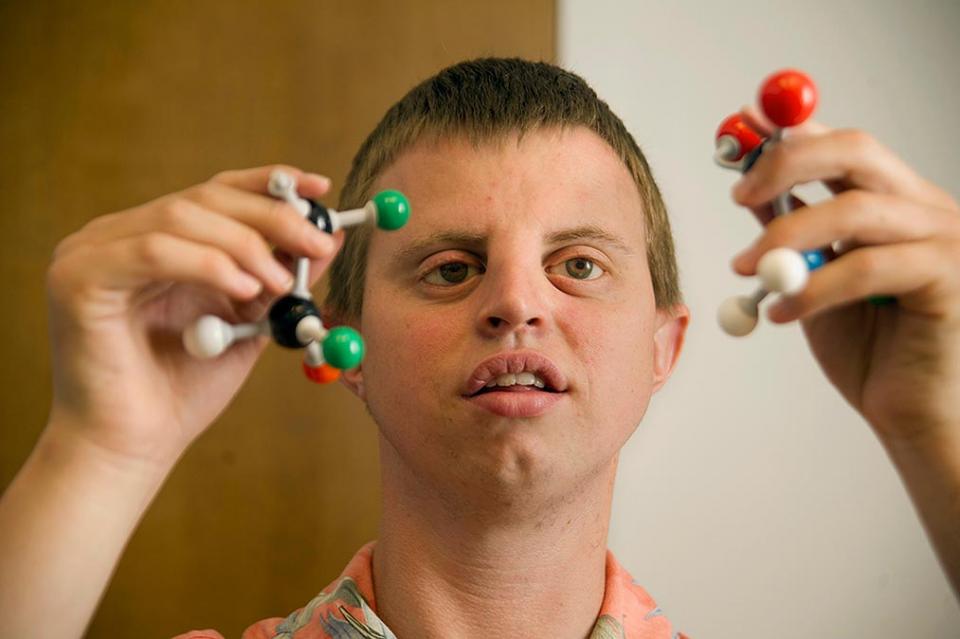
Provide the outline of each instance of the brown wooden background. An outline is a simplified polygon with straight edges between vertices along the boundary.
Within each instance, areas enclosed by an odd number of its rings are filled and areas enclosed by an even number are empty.
[[[136,2],[0,2],[0,235],[4,325],[0,369],[0,487],[10,482],[46,421],[50,391],[44,291],[44,271],[55,242],[96,215],[121,209],[203,180],[220,170],[283,161],[324,173],[340,184],[358,145],[390,104],[416,83],[451,62],[482,55],[513,55],[550,60],[554,59],[554,0],[437,2],[336,1],[234,2],[141,0]],[[191,628],[216,627],[232,638],[255,619],[284,614],[303,604],[336,575],[358,546],[376,536],[378,492],[374,428],[359,403],[341,387],[318,388],[301,379],[298,355],[271,348],[227,414],[186,454],[134,536],[88,635],[92,637],[166,637]]]

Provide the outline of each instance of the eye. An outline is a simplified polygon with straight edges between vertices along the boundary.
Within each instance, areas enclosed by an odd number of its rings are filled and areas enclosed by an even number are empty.
[[[564,261],[563,264],[564,273],[574,279],[585,281],[597,279],[603,275],[604,270],[591,259],[584,257],[575,257]]]
[[[422,280],[427,283],[439,286],[449,286],[462,283],[481,272],[480,268],[463,262],[452,261],[442,264],[428,272]]]

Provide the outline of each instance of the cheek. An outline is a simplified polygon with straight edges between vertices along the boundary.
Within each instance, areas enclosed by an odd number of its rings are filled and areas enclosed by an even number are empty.
[[[375,402],[389,401],[391,407],[401,408],[406,405],[412,410],[426,402],[450,393],[446,386],[454,388],[460,380],[450,379],[452,372],[443,370],[444,362],[448,367],[455,358],[449,357],[459,343],[463,343],[463,336],[456,332],[461,323],[443,312],[424,312],[422,308],[409,309],[388,294],[372,291],[365,301],[362,332],[367,344],[367,354],[363,366],[368,401]]]
[[[621,379],[635,384],[642,381],[649,382],[653,366],[653,326],[652,315],[636,305],[620,305],[599,310],[595,309],[585,312],[564,314],[560,323],[569,343],[591,378],[599,380]]]
[[[587,395],[579,410],[584,423],[600,423],[617,425],[615,438],[623,438],[621,427],[632,432],[644,414],[652,392],[653,362],[653,306],[644,303],[634,304],[621,303],[599,311],[563,314],[562,328],[575,355],[586,383],[583,390]]]
[[[388,296],[371,295],[364,306],[364,317],[361,328],[368,347],[363,367],[367,406],[382,434],[403,457],[422,469],[437,465],[424,459],[446,458],[457,453],[459,442],[450,440],[448,435],[459,431],[446,422],[455,414],[455,402],[460,401],[456,391],[460,382],[458,371],[448,369],[465,341],[457,331],[462,322],[443,312],[424,312],[422,308],[409,309]]]

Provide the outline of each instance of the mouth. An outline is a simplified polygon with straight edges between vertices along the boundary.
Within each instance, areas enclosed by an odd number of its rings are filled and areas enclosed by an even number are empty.
[[[560,392],[535,373],[525,371],[518,374],[507,373],[490,380],[485,386],[468,397],[475,397],[479,395],[500,392],[516,393],[537,392],[556,393]]]
[[[567,380],[559,368],[546,357],[533,351],[512,351],[498,354],[480,363],[471,375],[463,390],[462,397],[480,409],[505,417],[534,417],[546,413],[564,397],[569,390]]]

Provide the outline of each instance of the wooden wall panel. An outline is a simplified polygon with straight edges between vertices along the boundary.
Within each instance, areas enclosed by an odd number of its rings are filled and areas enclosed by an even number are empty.
[[[136,2],[66,2],[0,3],[0,254],[5,318],[0,363],[0,485],[6,486],[30,450],[46,418],[51,393],[43,283],[48,258],[57,240],[97,215],[127,207],[205,179],[219,170],[283,161],[328,174],[341,183],[355,150],[389,105],[415,84],[445,65],[479,55],[510,55],[553,60],[556,13],[553,0],[440,2],[335,1],[233,2],[143,0]],[[88,637],[165,637],[193,627],[216,627],[232,637],[257,618],[288,614],[333,578],[358,546],[376,535],[378,491],[374,427],[360,404],[341,387],[317,388],[300,378],[298,354],[270,348],[227,413],[183,458],[131,541]]]

